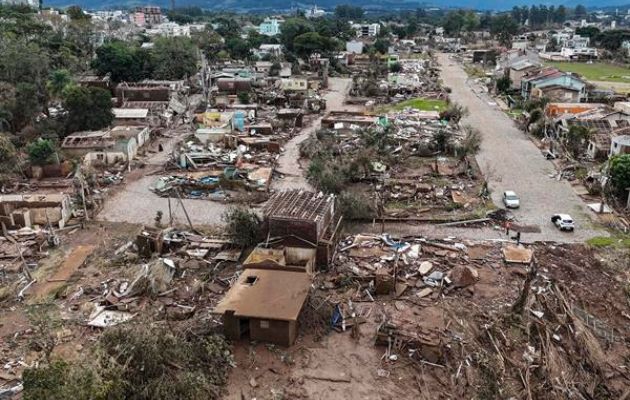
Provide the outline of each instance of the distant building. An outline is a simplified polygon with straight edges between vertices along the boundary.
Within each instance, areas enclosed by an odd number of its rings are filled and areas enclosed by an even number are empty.
[[[162,16],[160,7],[150,6],[145,6],[143,7],[137,7],[135,10],[130,16],[131,21],[137,26],[156,25],[162,23]]]
[[[350,41],[346,42],[346,51],[350,53],[357,54],[362,54],[363,52],[364,43],[360,41],[352,40],[354,41]]]
[[[268,56],[271,57],[279,57],[282,53],[282,45],[278,44],[261,44],[258,49],[255,49],[252,51],[255,56],[259,58],[263,58]]]
[[[326,13],[324,10],[320,9],[316,6],[313,6],[312,8],[306,11],[305,16],[305,17],[310,19],[312,18],[316,18],[323,17]]]
[[[259,26],[258,30],[260,34],[268,36],[275,36],[280,34],[281,30],[281,25],[285,20],[274,18],[266,18]]]
[[[372,24],[354,24],[352,27],[355,29],[357,37],[373,37],[377,36],[380,32],[380,25],[376,23]]]
[[[22,5],[29,6],[34,8],[38,8],[39,6],[39,1],[37,0],[0,0],[0,4],[11,5]]]

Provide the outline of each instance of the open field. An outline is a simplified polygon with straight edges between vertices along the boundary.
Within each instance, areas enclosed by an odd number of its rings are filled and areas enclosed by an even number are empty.
[[[571,72],[580,74],[588,80],[593,81],[609,82],[630,83],[630,68],[626,67],[622,67],[604,63],[592,63],[592,64],[573,62],[547,62],[546,65],[552,66],[566,72]]]

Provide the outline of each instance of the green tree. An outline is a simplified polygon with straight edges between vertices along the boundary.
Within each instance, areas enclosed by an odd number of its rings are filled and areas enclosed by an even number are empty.
[[[27,145],[26,149],[30,162],[34,165],[46,165],[55,160],[55,156],[57,152],[57,150],[54,144],[51,140],[45,139],[40,139]]]
[[[11,171],[15,168],[18,161],[18,155],[17,151],[15,147],[7,135],[0,134],[0,170],[3,172]]]
[[[574,11],[574,15],[576,19],[579,19],[586,18],[587,14],[586,6],[585,8],[582,4],[578,4],[575,9]]]
[[[228,236],[232,237],[234,243],[244,248],[256,245],[260,241],[261,227],[261,221],[259,216],[253,212],[241,207],[232,207],[225,212],[222,217],[222,220],[226,223],[225,230]]]
[[[335,11],[335,17],[339,19],[358,20],[362,18],[364,14],[364,10],[360,7],[350,5],[346,4],[341,4],[336,6]]]
[[[396,63],[391,64],[389,68],[390,72],[395,73],[401,72],[402,70],[402,66],[400,63],[396,62]]]
[[[193,41],[199,49],[203,52],[207,59],[212,60],[217,60],[217,54],[224,46],[223,40],[221,36],[216,32],[212,31],[210,28],[206,27],[206,29],[200,32],[192,33],[192,39]]]
[[[244,40],[237,36],[229,37],[226,41],[226,48],[230,54],[231,58],[240,60],[247,59],[251,56],[251,48],[246,40]]]
[[[175,80],[180,79],[194,75],[197,71],[197,50],[190,38],[180,37],[174,37],[170,38],[160,38],[156,40],[152,53],[153,79]]]
[[[66,126],[67,132],[71,132],[102,129],[110,125],[113,120],[111,96],[110,92],[104,89],[94,87],[90,88],[76,86],[68,88],[65,92],[63,104],[67,114],[67,119]]]
[[[580,27],[576,28],[575,33],[583,37],[587,37],[592,38],[596,37],[600,32],[600,29],[596,27],[592,26],[589,26],[585,27]]]
[[[508,14],[503,14],[494,18],[492,22],[491,28],[491,32],[499,41],[503,46],[509,47],[511,46],[512,36],[518,32],[518,26],[512,17]]]
[[[249,104],[250,102],[250,96],[249,92],[242,91],[244,92],[239,92],[237,96],[241,104]]]
[[[293,46],[295,51],[299,56],[306,57],[316,52],[324,53],[335,49],[335,39],[325,37],[316,32],[308,32],[295,37]]]
[[[281,29],[280,38],[282,44],[290,51],[294,51],[294,42],[295,38],[303,34],[313,31],[313,27],[310,22],[302,18],[288,18],[282,25]]]
[[[462,10],[455,11],[449,11],[445,16],[442,22],[442,25],[446,33],[450,35],[458,35],[463,30],[465,23],[465,12]]]
[[[575,158],[579,157],[585,150],[587,141],[591,135],[591,131],[587,127],[575,125],[572,125],[569,129],[566,135],[565,145],[569,153]]]
[[[115,82],[132,81],[137,81],[146,77],[145,70],[146,54],[139,48],[121,41],[114,41],[98,48],[96,52],[96,57],[92,63],[92,67],[102,76],[109,74],[111,79]]]
[[[41,112],[45,105],[45,101],[39,98],[40,94],[36,85],[32,83],[21,82],[16,85],[15,107],[13,111],[13,127],[18,130],[32,123],[37,115]]]
[[[65,88],[69,86],[72,82],[72,78],[71,74],[68,70],[64,69],[59,69],[52,72],[48,81],[47,84],[48,93],[54,97],[60,98]]]
[[[389,40],[382,38],[378,38],[374,43],[374,49],[378,52],[382,54],[387,54],[390,46],[391,46],[391,44]]]
[[[90,15],[86,14],[79,6],[74,5],[72,6],[71,6],[66,9],[66,13],[70,18],[72,20],[79,20],[90,19]]]
[[[281,64],[278,62],[274,62],[271,66],[269,70],[269,75],[272,76],[277,76],[279,75],[282,68]]]
[[[496,83],[496,87],[498,92],[501,93],[505,93],[509,91],[511,87],[512,82],[509,76],[510,75],[504,75],[504,76],[498,79]]]
[[[626,199],[628,195],[627,189],[630,188],[630,154],[624,154],[622,155],[613,156],[609,161],[610,186],[616,196],[620,199]]]

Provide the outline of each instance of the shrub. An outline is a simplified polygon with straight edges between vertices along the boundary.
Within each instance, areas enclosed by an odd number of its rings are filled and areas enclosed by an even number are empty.
[[[28,400],[42,399],[59,400],[66,399],[87,400],[126,399],[147,400],[186,399],[190,400],[221,399],[222,386],[226,383],[228,370],[233,361],[228,346],[223,337],[217,335],[203,336],[192,335],[188,336],[176,334],[166,328],[144,324],[125,325],[107,329],[97,343],[92,354],[80,363],[72,364],[57,361],[35,368],[27,368],[24,372],[24,384],[23,399]]]
[[[232,207],[226,211],[222,217],[223,220],[226,224],[225,231],[233,239],[234,243],[242,247],[247,247],[255,245],[259,242],[261,222],[260,217],[255,213],[242,207]]]
[[[249,104],[250,102],[250,96],[248,92],[239,92],[237,96],[240,103],[243,104]]]
[[[370,219],[375,218],[376,213],[371,201],[366,196],[359,194],[355,194],[348,192],[344,192],[339,197],[339,209],[345,220]]]
[[[450,122],[459,123],[460,120],[468,114],[467,108],[455,103],[451,103],[446,110],[442,112],[440,116],[441,118]]]
[[[53,160],[53,157],[56,153],[56,148],[51,140],[43,139],[40,138],[36,141],[31,143],[27,146],[27,153],[28,153],[30,162],[35,165],[45,165],[49,163]]]

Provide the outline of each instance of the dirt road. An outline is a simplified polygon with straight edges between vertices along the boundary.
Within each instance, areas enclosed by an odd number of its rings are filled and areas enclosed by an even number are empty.
[[[553,164],[545,159],[540,151],[514,123],[488,97],[469,85],[466,74],[459,64],[453,61],[445,54],[439,54],[438,59],[442,68],[442,77],[444,84],[452,89],[451,99],[469,109],[469,115],[462,121],[480,130],[483,135],[483,140],[477,160],[484,174],[489,177],[493,201],[498,205],[502,204],[501,197],[504,190],[515,190],[521,199],[521,208],[514,213],[520,223],[540,226],[541,233],[531,233],[525,234],[527,240],[546,240],[568,242],[582,241],[591,237],[606,233],[595,228],[589,215],[590,211],[574,191],[569,183],[550,178],[555,172]],[[569,213],[576,221],[576,230],[572,233],[559,232],[550,222],[550,216],[555,213]]]
[[[283,179],[274,180],[271,187],[276,190],[303,189],[312,190],[312,188],[305,178],[305,172],[301,167],[299,161],[300,156],[299,151],[300,144],[309,137],[310,134],[320,128],[322,117],[318,117],[297,135],[287,142],[284,147],[284,151],[278,160],[277,171],[286,175]],[[329,78],[329,91],[323,96],[326,99],[327,111],[352,110],[356,110],[360,108],[343,104],[350,87],[352,80],[348,78]]]
[[[115,222],[124,222],[153,225],[158,210],[163,211],[162,223],[168,223],[169,215],[169,202],[167,198],[161,198],[149,190],[159,176],[146,175],[138,179],[131,180],[112,197],[107,199],[104,208],[98,216],[100,220]],[[278,170],[289,175],[282,179],[273,182],[272,188],[278,190],[295,188],[300,189],[311,189],[303,174],[299,164],[299,144],[307,138],[309,134],[320,127],[321,117],[319,117],[301,132],[285,145],[284,151],[279,159]],[[205,200],[183,199],[183,204],[193,223],[203,225],[216,225],[222,223],[221,216],[229,208],[228,204]],[[324,96],[326,100],[328,110],[356,109],[356,107],[346,107],[343,103],[351,83],[351,79],[343,78],[329,78],[329,91]],[[163,164],[177,139],[173,138],[163,142],[165,148],[164,152],[154,154],[149,158],[146,172],[157,169]],[[171,199],[171,208],[175,222],[184,224],[188,223],[185,214],[177,199]]]

